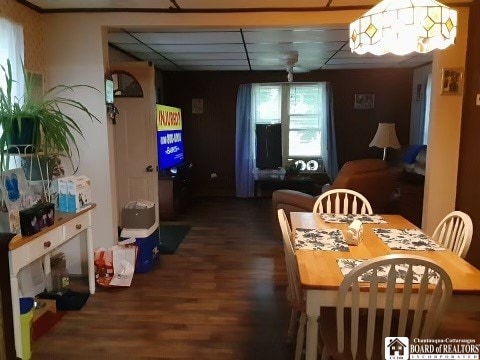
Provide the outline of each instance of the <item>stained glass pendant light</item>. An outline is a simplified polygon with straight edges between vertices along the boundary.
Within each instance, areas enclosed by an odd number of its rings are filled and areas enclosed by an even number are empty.
[[[371,53],[377,55],[392,53],[398,55],[403,55],[413,52],[425,53],[437,49],[444,49],[454,43],[457,32],[457,11],[450,8],[434,0],[384,0],[350,24],[350,47],[353,52],[360,54]]]

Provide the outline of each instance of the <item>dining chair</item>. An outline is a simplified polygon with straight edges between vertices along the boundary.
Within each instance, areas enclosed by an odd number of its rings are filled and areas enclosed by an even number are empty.
[[[286,266],[288,283],[287,292],[287,300],[292,308],[288,333],[288,337],[287,338],[289,342],[293,339],[293,335],[298,321],[298,327],[295,352],[295,360],[300,360],[303,348],[305,337],[306,314],[305,301],[303,292],[300,284],[297,261],[294,249],[294,242],[291,229],[285,211],[282,209],[278,209],[278,218],[281,229],[284,248]]]
[[[414,255],[401,255],[395,254],[370,259],[353,268],[344,278],[339,288],[336,308],[322,308],[320,318],[320,329],[324,345],[322,355],[322,360],[332,357],[336,359],[375,359],[379,358],[384,359],[385,337],[432,338],[451,297],[452,285],[450,277],[440,266],[426,258]],[[360,294],[364,294],[368,292],[367,300],[360,302]],[[403,284],[398,283],[398,274],[402,274]],[[436,284],[429,283],[429,279],[437,279]],[[401,264],[405,271],[398,268]]]
[[[470,246],[473,233],[473,224],[470,216],[463,212],[459,211],[453,211],[445,216],[438,225],[435,230],[432,237],[437,243],[452,251],[462,258],[466,256]]]
[[[347,189],[332,189],[320,195],[313,207],[313,213],[331,213],[348,215],[346,214],[373,214],[372,208],[368,200],[361,194],[353,190]]]

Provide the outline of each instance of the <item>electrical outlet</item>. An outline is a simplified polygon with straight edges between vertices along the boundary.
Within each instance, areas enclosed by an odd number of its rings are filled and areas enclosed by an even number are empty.
[[[479,106],[480,106],[480,94],[477,94],[476,97],[476,105]]]

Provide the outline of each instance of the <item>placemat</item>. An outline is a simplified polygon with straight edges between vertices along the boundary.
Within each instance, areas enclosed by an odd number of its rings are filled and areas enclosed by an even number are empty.
[[[343,276],[345,276],[356,266],[367,260],[363,259],[337,259],[337,263]],[[405,278],[408,270],[408,264],[396,264],[396,283],[401,284],[405,282]],[[420,280],[425,270],[423,266],[419,265],[417,266],[413,266],[413,283],[420,283]],[[387,277],[390,270],[390,265],[382,266],[377,274],[378,280],[380,282],[387,282]],[[372,269],[362,275],[359,279],[360,282],[370,282],[373,273]],[[429,273],[429,278],[428,282],[431,284],[436,284],[438,281],[438,275],[434,271],[430,270]]]
[[[393,250],[407,250],[430,251],[446,250],[439,245],[420,230],[416,229],[395,229],[375,228],[373,230],[376,235]]]
[[[346,215],[342,214],[331,214],[323,213],[319,215],[323,221],[330,223],[350,223],[357,219],[366,224],[374,224],[387,223],[383,217],[379,215],[368,215],[362,214],[364,215],[356,214],[357,215],[350,214]]]
[[[298,228],[295,232],[295,246],[296,250],[313,250],[336,251],[349,251],[349,249],[342,232],[339,230],[309,229],[304,229]]]

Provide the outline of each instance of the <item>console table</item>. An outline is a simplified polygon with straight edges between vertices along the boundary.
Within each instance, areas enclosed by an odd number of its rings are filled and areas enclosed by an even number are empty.
[[[254,189],[254,196],[270,196],[273,191],[280,189],[287,189],[300,191],[309,194],[313,194],[314,185],[313,180],[309,177],[299,176],[294,177],[286,177],[283,179],[276,179],[272,178],[258,179],[255,180]]]
[[[36,260],[43,257],[44,272],[48,280],[51,271],[50,262],[50,256],[51,252],[61,245],[83,232],[86,231],[86,235],[88,267],[89,290],[91,294],[95,294],[95,285],[94,254],[91,227],[92,211],[95,207],[95,203],[92,206],[77,213],[55,213],[56,220],[54,224],[31,236],[25,236],[17,235],[9,242],[9,262],[11,293],[15,348],[17,357],[22,358],[22,352],[20,316],[18,274],[19,270]]]

